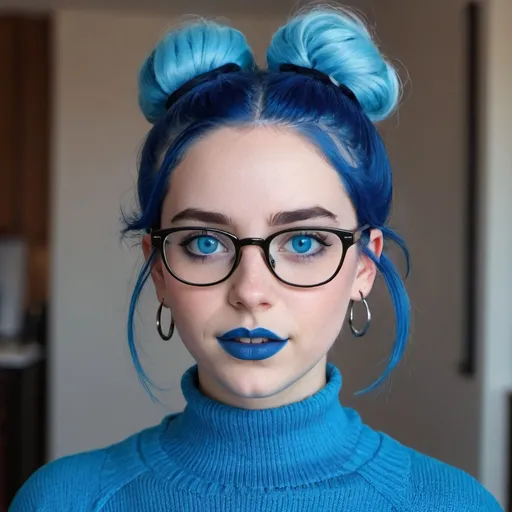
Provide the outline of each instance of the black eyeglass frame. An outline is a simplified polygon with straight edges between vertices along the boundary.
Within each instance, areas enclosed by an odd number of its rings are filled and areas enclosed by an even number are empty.
[[[339,272],[342,267],[347,252],[349,248],[360,240],[365,231],[369,230],[371,225],[365,225],[354,231],[346,230],[337,228],[313,226],[289,228],[273,233],[265,239],[259,238],[246,238],[240,239],[231,233],[221,229],[199,226],[177,227],[173,228],[150,230],[151,242],[152,246],[157,250],[161,257],[167,270],[174,278],[183,283],[192,286],[203,287],[217,285],[227,280],[234,272],[238,266],[242,256],[241,249],[245,246],[254,245],[260,247],[263,251],[265,255],[265,261],[272,274],[280,281],[291,286],[303,288],[311,288],[324,285],[333,280]],[[338,266],[336,270],[330,278],[317,284],[311,285],[301,285],[289,282],[278,276],[272,267],[270,249],[271,242],[280,235],[290,232],[295,232],[297,231],[322,231],[334,234],[340,238],[343,248],[343,252]],[[212,283],[199,284],[190,282],[181,278],[172,271],[165,255],[164,246],[164,242],[167,236],[173,233],[183,231],[189,231],[191,230],[218,233],[228,238],[232,241],[235,248],[235,258],[233,266],[229,273],[223,278]]]

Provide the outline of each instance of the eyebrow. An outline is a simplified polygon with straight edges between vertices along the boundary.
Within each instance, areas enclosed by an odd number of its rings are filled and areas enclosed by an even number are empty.
[[[271,215],[267,222],[270,227],[287,225],[296,222],[322,218],[337,221],[337,216],[330,211],[320,206],[287,211],[282,211]],[[185,220],[190,221],[196,221],[227,226],[234,225],[233,219],[221,213],[203,210],[196,208],[188,208],[176,214],[172,219],[172,223]]]

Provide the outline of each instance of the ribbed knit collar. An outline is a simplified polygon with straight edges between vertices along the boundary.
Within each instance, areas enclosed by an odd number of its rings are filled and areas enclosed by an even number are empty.
[[[208,398],[199,390],[197,364],[186,371],[182,379],[182,390],[187,403],[184,412],[170,419],[161,435],[161,445],[173,467],[170,471],[175,472],[177,468],[204,481],[225,485],[258,488],[286,488],[312,484],[340,476],[356,469],[372,458],[378,448],[379,436],[363,426],[357,413],[350,409],[343,408],[339,401],[341,374],[335,366],[328,364],[326,370],[327,384],[317,393],[301,401],[272,409],[252,410],[232,407]]]

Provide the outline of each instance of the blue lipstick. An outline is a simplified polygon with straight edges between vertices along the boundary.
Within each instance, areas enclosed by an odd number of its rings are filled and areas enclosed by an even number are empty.
[[[232,356],[238,359],[245,360],[262,360],[271,357],[281,350],[288,343],[288,338],[283,338],[271,331],[263,328],[258,328],[251,331],[245,328],[236,328],[225,333],[217,338],[220,344],[225,351]],[[263,338],[268,339],[268,342],[248,344],[236,340],[240,338]]]

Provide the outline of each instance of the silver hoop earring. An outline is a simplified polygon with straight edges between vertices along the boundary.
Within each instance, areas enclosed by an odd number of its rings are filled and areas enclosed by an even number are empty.
[[[349,323],[352,333],[356,337],[360,337],[364,336],[367,332],[370,326],[371,320],[371,314],[369,306],[361,291],[360,290],[361,300],[366,310],[366,321],[363,327],[359,330],[354,327],[354,302],[355,301],[351,300],[350,305],[349,319]]]
[[[171,339],[173,335],[175,326],[174,321],[171,314],[171,322],[168,333],[166,334],[162,331],[161,320],[162,311],[164,306],[164,302],[162,301],[158,309],[156,317],[156,321],[157,329],[158,333],[163,340],[167,341]]]

